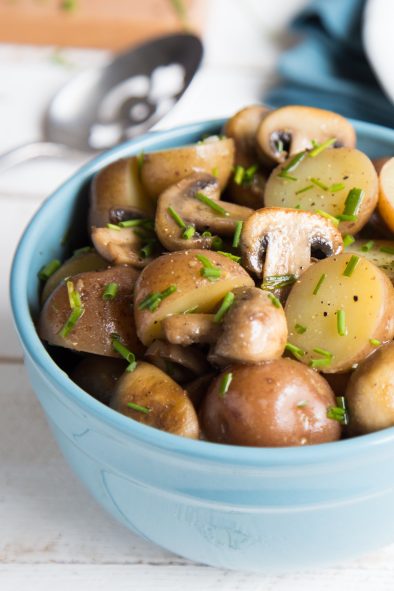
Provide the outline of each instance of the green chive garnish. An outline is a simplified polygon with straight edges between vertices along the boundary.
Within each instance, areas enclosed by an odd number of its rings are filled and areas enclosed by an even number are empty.
[[[245,173],[245,169],[243,166],[239,165],[238,164],[235,168],[234,173],[234,181],[237,185],[241,185],[243,181]]]
[[[206,256],[202,255],[196,255],[196,258],[201,262],[203,266],[200,271],[200,275],[212,281],[218,279],[221,275],[221,270],[213,265],[213,264]]]
[[[153,240],[151,241],[143,247],[141,248],[140,253],[143,258],[147,258],[152,255],[153,252],[157,244],[157,240]]]
[[[364,190],[357,188],[352,188],[349,192],[346,199],[344,208],[343,215],[349,216],[353,216],[357,214],[364,196]]]
[[[219,176],[219,171],[217,166],[215,166],[212,170],[212,176],[217,177]]]
[[[232,245],[236,249],[239,245],[240,238],[242,230],[243,225],[243,221],[237,221],[236,224],[233,238]]]
[[[265,277],[263,282],[261,285],[261,289],[266,289],[266,290],[282,288],[294,284],[297,278],[294,274],[290,274],[288,275],[277,275],[269,276]]]
[[[182,235],[183,238],[188,240],[192,238],[194,236],[195,232],[195,228],[192,226],[188,226],[184,231]]]
[[[94,248],[93,248],[90,246],[84,246],[86,247],[82,247],[73,251],[73,256],[77,256],[83,254],[91,252],[94,252]]]
[[[320,210],[316,210],[316,213],[327,219],[332,222],[334,226],[338,226],[339,222],[339,220],[335,217],[322,210],[318,209]]]
[[[311,359],[309,363],[309,367],[313,369],[317,369],[321,367],[326,367],[330,365],[331,363],[331,357],[326,357],[322,358],[316,359]]]
[[[73,282],[69,279],[66,283],[69,301],[70,307],[72,309],[77,308],[82,306],[79,291],[75,290]]]
[[[214,236],[211,243],[212,249],[217,250],[223,247],[223,240],[218,236]]]
[[[74,307],[71,312],[66,322],[58,334],[65,339],[75,326],[78,321],[82,316],[84,312],[84,307]]]
[[[233,304],[235,296],[232,292],[228,292],[224,297],[220,306],[214,317],[214,321],[217,323],[221,322],[224,316],[231,306]]]
[[[307,191],[308,191],[313,188],[313,187],[312,183],[311,185],[307,185],[307,186],[295,192],[296,195],[303,193]]]
[[[122,228],[130,228],[134,227],[143,226],[147,224],[145,223],[152,221],[142,218],[136,218],[138,219],[133,219],[122,221],[119,222],[118,226]]]
[[[314,348],[313,351],[314,352],[324,357],[331,358],[333,357],[333,354],[329,351],[325,349],[318,347],[316,348]]]
[[[241,259],[241,257],[228,252],[220,251],[218,249],[217,253],[222,255],[226,257],[235,262],[239,263],[239,262]]]
[[[336,216],[337,220],[346,222],[357,221],[357,215],[351,214],[340,214]]]
[[[230,372],[228,372],[224,374],[219,387],[219,396],[221,397],[225,397],[229,389],[231,382],[233,378],[233,374]]]
[[[104,300],[110,300],[114,299],[117,294],[119,288],[119,284],[115,282],[111,282],[106,285],[104,289],[103,294],[102,296]]]
[[[349,424],[348,423],[348,415],[346,407],[346,402],[344,396],[337,396],[336,399],[337,406],[332,406],[327,409],[327,418],[337,421],[345,425]]]
[[[307,328],[303,325],[296,323],[294,329],[297,334],[304,334],[306,332]]]
[[[348,263],[347,264],[345,269],[343,273],[344,276],[350,277],[353,273],[359,261],[359,257],[356,255],[352,255]]]
[[[45,281],[59,269],[61,265],[60,261],[58,259],[54,259],[42,267],[38,273],[38,275],[39,279]]]
[[[230,214],[222,207],[215,201],[210,198],[206,195],[201,192],[198,192],[193,196],[201,202],[208,206],[214,211],[219,214],[223,216],[229,216]]]
[[[138,308],[141,309],[149,309],[150,311],[154,311],[158,308],[162,301],[162,300],[166,298],[176,291],[177,289],[176,285],[171,285],[161,292],[153,292],[151,293],[139,303]]]
[[[380,251],[381,252],[389,254],[394,255],[394,247],[384,247],[384,246],[379,249]]]
[[[323,273],[320,277],[313,291],[313,295],[317,295],[318,292],[320,288],[327,276],[327,274]]]
[[[129,363],[128,368],[127,366],[126,371],[131,372],[135,369],[137,364],[136,359],[134,353],[127,349],[127,347],[122,344],[119,339],[119,335],[112,335],[112,345],[114,350]]]
[[[336,312],[337,318],[337,331],[340,337],[341,336],[346,336],[347,334],[346,319],[345,314],[345,310],[341,309]]]
[[[375,347],[377,347],[381,345],[382,344],[380,340],[374,338],[370,338],[372,339],[369,339],[370,344]]]
[[[106,226],[107,228],[112,230],[119,231],[121,230],[120,226],[115,224],[109,223],[107,223]]]
[[[280,301],[274,294],[270,293],[269,292],[268,296],[270,299],[275,308],[281,308],[282,306]]]
[[[137,159],[137,163],[138,177],[141,178],[142,169],[144,162],[145,156],[143,151],[136,157]]]
[[[205,231],[202,233],[202,237],[212,237],[212,233],[209,231]]]
[[[329,185],[328,191],[332,193],[334,193],[344,189],[345,187],[346,186],[342,183],[335,183],[330,186]]]
[[[289,351],[295,358],[299,360],[305,355],[305,351],[298,347],[288,342],[285,347],[285,350]]]
[[[349,246],[355,242],[355,238],[352,236],[348,234],[347,234],[343,237],[343,241],[344,247],[345,247]]]
[[[296,181],[298,180],[298,178],[291,175],[287,172],[282,170],[277,176],[277,177],[282,178],[287,180]]]
[[[323,190],[327,191],[329,187],[325,184],[319,179],[313,177],[311,178],[310,179],[311,183],[312,183]]]
[[[181,217],[172,207],[168,207],[167,210],[167,211],[181,229],[185,229],[186,228],[186,224],[185,223]]]
[[[331,146],[336,140],[336,138],[330,138],[321,144],[317,145],[310,151],[309,152],[309,156],[311,157],[315,157],[327,148]]]
[[[244,177],[242,183],[243,185],[247,186],[252,183],[254,176],[256,173],[258,169],[258,165],[254,164],[249,167],[245,170]]]
[[[306,152],[305,151],[297,154],[289,161],[287,165],[283,167],[281,172],[286,173],[288,173],[294,171],[306,156]]]
[[[375,242],[372,240],[371,240],[362,245],[361,250],[364,252],[369,252],[374,246]]]
[[[128,402],[126,406],[136,411],[140,412],[144,414],[148,414],[151,412],[151,408],[146,407],[132,402]]]

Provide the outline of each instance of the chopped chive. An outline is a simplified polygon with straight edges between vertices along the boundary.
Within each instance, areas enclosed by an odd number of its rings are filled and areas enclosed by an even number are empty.
[[[270,293],[269,292],[268,296],[270,299],[275,308],[281,308],[282,306],[280,301],[274,294]]]
[[[297,204],[294,209],[300,209],[301,207],[301,205],[299,204]]]
[[[336,216],[336,219],[340,221],[346,221],[344,222],[351,221],[357,221],[357,215],[349,214],[340,214]]]
[[[329,192],[334,193],[344,189],[345,188],[345,184],[343,183],[335,183],[331,185],[328,187]]]
[[[310,151],[309,152],[309,156],[311,157],[315,157],[318,155],[327,148],[331,146],[336,140],[335,136],[334,138],[329,139],[322,143],[317,145]]]
[[[217,177],[219,176],[219,171],[217,166],[215,166],[212,170],[212,176]]]
[[[327,409],[327,417],[333,420],[335,420],[345,425],[349,424],[348,423],[348,415],[346,407],[346,402],[344,396],[337,396],[336,399],[337,406],[332,406]]]
[[[223,247],[223,240],[218,236],[214,236],[211,244],[213,249],[216,250],[217,250]]]
[[[41,280],[45,281],[59,269],[61,265],[60,261],[58,259],[54,259],[42,267],[38,273],[38,278]]]
[[[242,184],[246,186],[252,183],[254,176],[258,170],[258,166],[259,165],[255,164],[250,166],[245,170],[244,177],[242,183]]]
[[[347,334],[345,310],[341,309],[336,312],[337,318],[337,331],[340,337],[341,336],[346,336]]]
[[[112,230],[119,231],[121,230],[120,226],[115,224],[109,223],[107,223],[106,226],[107,228]]]
[[[307,328],[303,325],[296,323],[294,329],[297,334],[304,334],[306,332]]]
[[[312,183],[323,190],[325,190],[325,191],[329,189],[329,187],[318,179],[313,177],[311,178],[310,179],[311,183]]]
[[[202,233],[202,237],[212,237],[212,233],[209,231],[205,231]]]
[[[231,382],[233,378],[233,374],[230,372],[228,372],[224,374],[220,383],[219,390],[219,396],[221,397],[225,397],[229,389]]]
[[[240,238],[242,230],[243,225],[243,221],[237,221],[236,224],[233,238],[232,245],[236,249],[239,245]]]
[[[356,255],[352,255],[344,270],[343,275],[349,277],[352,275],[359,261],[359,257]]]
[[[323,357],[325,358],[311,359],[308,366],[312,368],[313,369],[317,369],[321,367],[326,367],[330,365],[331,363],[331,357]]]
[[[221,322],[224,316],[231,306],[233,304],[235,296],[232,292],[228,292],[224,297],[220,306],[214,317],[214,321],[217,323]]]
[[[374,338],[370,338],[372,339],[369,339],[369,342],[372,346],[377,347],[381,345],[382,344],[380,340]]]
[[[281,288],[291,285],[297,280],[296,276],[292,274],[286,275],[274,275],[265,277],[263,282],[261,285],[261,289],[268,289],[266,290]]]
[[[380,251],[381,252],[394,255],[394,247],[384,247],[384,246],[379,249]]]
[[[188,240],[192,238],[194,235],[196,230],[195,229],[193,226],[187,226],[182,234],[182,236],[183,238]]]
[[[86,246],[77,249],[73,251],[73,256],[77,256],[81,254],[89,253],[90,252],[94,252],[94,248],[93,248],[90,246]]]
[[[241,257],[228,252],[220,251],[218,249],[217,253],[222,255],[226,257],[235,262],[239,263],[239,262],[241,259]]]
[[[176,291],[177,289],[176,285],[171,285],[161,292],[152,292],[145,298],[139,303],[138,308],[141,309],[149,309],[150,311],[154,311],[158,308],[162,301],[162,300],[166,298]]]
[[[335,217],[322,210],[318,209],[320,210],[316,210],[316,213],[327,219],[332,222],[334,226],[338,226],[339,222],[339,220]]]
[[[194,312],[198,309],[198,307],[200,306],[196,305],[194,306],[193,306],[183,311],[182,314],[190,314]]]
[[[305,355],[305,351],[298,347],[288,342],[287,344],[286,342],[285,350],[289,351],[295,358],[299,360]]]
[[[172,207],[168,207],[167,210],[167,211],[181,229],[185,229],[186,228],[186,224],[185,223],[181,217]]]
[[[333,354],[329,351],[325,349],[318,347],[317,347],[313,349],[313,353],[314,352],[324,357],[331,358],[333,357]]]
[[[201,202],[208,206],[214,211],[219,214],[225,216],[229,216],[230,214],[222,207],[215,201],[203,193],[202,192],[198,192],[193,196]]]
[[[234,173],[234,181],[237,185],[241,185],[243,181],[245,173],[245,169],[243,166],[239,165],[238,164],[235,168]]]
[[[67,280],[66,283],[69,301],[70,307],[71,309],[83,307],[82,306],[79,291],[75,290],[73,282],[71,280]]]
[[[345,247],[349,246],[355,242],[355,238],[352,236],[348,234],[347,234],[343,237],[343,241],[344,247]]]
[[[143,258],[147,258],[152,255],[153,252],[156,246],[157,242],[156,240],[153,240],[151,241],[140,249],[140,253]]]
[[[306,152],[304,151],[297,154],[290,160],[286,166],[282,167],[282,168],[281,172],[286,173],[288,173],[294,171],[306,156]]]
[[[278,178],[282,178],[287,180],[296,181],[298,180],[298,178],[291,175],[287,172],[282,170],[277,176]]]
[[[122,228],[128,228],[133,227],[144,226],[148,220],[143,218],[136,218],[138,219],[133,219],[122,221],[119,222],[118,226]]]
[[[317,295],[318,292],[321,286],[325,280],[327,276],[327,274],[323,273],[320,277],[312,293],[314,294],[312,295]]]
[[[201,270],[200,274],[205,278],[210,279],[208,280],[213,281],[217,279],[221,276],[221,272],[220,269],[214,268],[209,268],[203,267]]]
[[[142,169],[144,163],[145,155],[143,151],[136,157],[137,161],[137,164],[138,178],[141,179]]]
[[[128,368],[127,366],[126,371],[131,372],[135,369],[137,364],[136,359],[134,353],[129,350],[126,346],[121,343],[118,335],[112,334],[112,346],[115,351],[129,363]]]
[[[104,300],[111,300],[115,298],[117,294],[119,288],[119,284],[115,282],[111,282],[106,285],[103,292],[102,296]]]
[[[278,139],[274,141],[274,145],[277,152],[278,153],[280,154],[281,153],[284,151],[284,145],[282,140],[280,139]]]
[[[64,325],[58,334],[63,338],[66,338],[73,329],[78,321],[82,316],[84,312],[84,307],[74,307]]]
[[[132,402],[128,402],[126,406],[136,411],[140,412],[144,414],[148,414],[150,413],[152,409],[148,407],[137,404]]]
[[[312,183],[311,185],[307,185],[307,186],[295,192],[296,195],[303,193],[307,191],[308,191],[313,188],[313,187]]]
[[[374,246],[375,242],[372,240],[371,240],[362,245],[361,250],[364,252],[369,252]]]
[[[196,258],[202,263],[203,267],[210,268],[214,269],[215,267],[213,263],[209,260],[209,258],[204,255],[196,255]]]
[[[357,214],[359,210],[362,200],[364,196],[364,191],[359,188],[352,188],[349,192],[345,201],[344,210],[342,214],[352,216]]]

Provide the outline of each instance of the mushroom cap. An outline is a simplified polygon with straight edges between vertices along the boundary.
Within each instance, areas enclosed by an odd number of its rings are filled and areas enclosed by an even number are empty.
[[[143,268],[152,261],[152,257],[142,257],[141,250],[145,240],[135,232],[133,228],[118,228],[118,230],[105,227],[93,227],[91,235],[92,241],[98,253],[109,262],[118,265],[130,265],[137,268]]]
[[[221,327],[214,320],[214,314],[192,313],[194,314],[176,314],[169,316],[163,320],[163,328],[165,337],[169,342],[183,346],[187,346],[194,343],[205,344],[215,343],[221,331]]]
[[[280,275],[293,275],[297,277],[311,265],[311,249],[315,248],[327,255],[333,255],[342,252],[343,248],[342,236],[336,227],[327,219],[315,213],[287,208],[262,208],[253,213],[244,223],[240,242],[243,264],[251,272],[259,276],[270,277]],[[265,252],[265,260],[263,261],[263,252]]]
[[[257,157],[256,148],[256,133],[262,121],[271,111],[269,108],[263,105],[249,105],[236,113],[226,121],[223,131],[226,136],[231,138],[235,141],[236,157],[236,163],[243,165],[253,164]]]
[[[167,362],[180,366],[186,370],[187,379],[192,379],[193,374],[198,376],[209,371],[209,366],[203,353],[198,349],[194,347],[184,347],[161,340],[154,340],[146,351],[145,356],[149,361],[170,375],[172,375]]]
[[[289,156],[313,147],[312,140],[319,144],[331,138],[335,138],[335,146],[341,146],[354,147],[356,143],[356,135],[353,127],[347,119],[333,112],[316,108],[296,105],[292,105],[279,108],[269,113],[262,121],[256,135],[256,139],[259,152],[264,161],[281,163]],[[283,150],[278,149],[278,141],[283,142]]]

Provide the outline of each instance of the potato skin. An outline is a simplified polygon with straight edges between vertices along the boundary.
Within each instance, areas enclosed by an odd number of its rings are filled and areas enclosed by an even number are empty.
[[[141,273],[135,285],[134,311],[138,337],[145,345],[149,345],[153,340],[164,336],[161,322],[166,316],[182,313],[191,307],[198,306],[197,312],[213,312],[215,307],[228,291],[243,285],[250,286],[254,285],[253,280],[239,264],[216,252],[198,249],[193,249],[174,252],[165,254],[151,262]],[[171,285],[176,285],[176,291],[162,301],[156,310],[140,309],[141,302],[153,292],[162,292]],[[202,263],[197,259],[197,255],[202,255],[210,260],[214,266],[221,270],[221,276],[215,281],[211,281],[201,276],[200,272],[203,267]]]
[[[128,267],[112,267],[103,271],[81,273],[71,278],[74,284],[74,288],[80,293],[81,301],[84,308],[84,313],[68,336],[64,338],[58,334],[64,325],[71,311],[68,296],[66,283],[59,285],[47,300],[41,312],[39,323],[39,333],[41,338],[51,344],[89,353],[114,357],[118,356],[112,345],[112,333],[118,334],[122,343],[137,355],[143,354],[144,348],[137,338],[133,315],[132,292],[138,273],[135,269]],[[119,283],[119,292],[113,300],[104,300],[101,296],[106,285],[112,282]]]
[[[200,415],[202,429],[208,439],[215,442],[248,446],[269,447],[282,447],[315,444],[338,440],[341,434],[341,426],[337,421],[327,418],[327,408],[336,405],[335,396],[327,382],[318,374],[298,362],[285,358],[248,367],[236,365],[227,367],[225,372],[231,372],[233,377],[228,390],[224,396],[220,396],[220,389],[223,373],[215,379],[203,403]]]
[[[349,432],[353,435],[365,434],[389,427],[394,426],[394,341],[382,346],[360,364],[351,377],[346,390],[346,398],[349,416]]]
[[[81,388],[89,394],[104,404],[108,404],[116,385],[117,381],[127,367],[127,362],[121,359],[92,355],[84,358],[69,374],[70,378]]]
[[[115,392],[110,402],[111,408],[133,419],[153,427],[178,435],[195,439],[199,438],[199,422],[192,403],[183,389],[165,373],[155,366],[144,362],[138,362],[136,369],[130,373],[126,371],[118,381]],[[146,414],[128,407],[129,402],[148,408],[150,412]]]

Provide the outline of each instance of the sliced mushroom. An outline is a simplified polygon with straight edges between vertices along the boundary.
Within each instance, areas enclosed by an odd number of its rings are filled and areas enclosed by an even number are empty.
[[[342,236],[336,227],[327,219],[317,214],[300,210],[280,208],[267,208],[258,210],[244,223],[240,243],[244,266],[251,272],[264,279],[290,275],[298,278],[311,264],[311,250],[320,251],[327,257],[342,252],[343,248]],[[265,260],[262,259],[265,251]]]
[[[140,170],[138,157],[119,160],[110,164],[96,174],[93,180],[90,197],[89,222],[89,227],[94,226],[102,226],[111,221],[110,216],[110,210],[114,208],[123,208],[127,210],[137,210],[142,212],[143,216],[152,216],[154,212],[154,208],[153,204],[146,195],[140,180]]]
[[[162,321],[165,338],[171,343],[183,346],[188,346],[194,343],[205,344],[211,344],[216,342],[221,332],[221,328],[219,324],[214,322],[214,314],[209,314],[196,313],[192,314],[176,314],[169,316]]]
[[[148,348],[145,354],[146,359],[167,373],[176,381],[182,382],[192,379],[193,375],[200,375],[209,371],[209,366],[203,353],[198,349],[191,347],[183,347],[160,340],[154,340]]]
[[[118,381],[114,396],[111,400],[110,405],[113,409],[135,420],[158,429],[182,436],[197,439],[199,435],[199,423],[192,403],[183,389],[165,373],[153,365],[143,362],[138,362],[136,369],[130,373],[126,371]]]
[[[271,112],[264,118],[257,132],[256,138],[259,151],[261,156],[264,161],[281,163],[289,156],[313,147],[313,141],[319,144],[334,138],[333,147],[354,147],[356,143],[356,135],[353,127],[347,119],[333,112],[316,108],[295,105],[282,107]]]
[[[125,264],[140,268],[144,267],[153,260],[153,256],[143,256],[142,247],[151,241],[153,245],[153,238],[144,239],[141,235],[136,233],[134,228],[120,228],[116,230],[111,228],[103,227],[98,228],[94,227],[91,235],[92,241],[98,253],[108,261],[117,265]]]
[[[237,221],[242,221],[246,219],[253,213],[251,209],[227,202],[219,201],[220,191],[218,180],[213,176],[206,173],[194,173],[170,187],[160,195],[157,206],[155,227],[158,238],[165,248],[171,251],[198,248],[211,249],[217,236],[203,236],[199,232],[208,231],[212,234],[223,236],[233,236]],[[197,194],[204,194],[222,208],[222,214],[196,198]],[[182,237],[187,226],[192,226],[197,232],[189,238]],[[174,217],[174,212],[179,216],[180,220],[176,221]],[[185,227],[180,227],[182,222]]]

